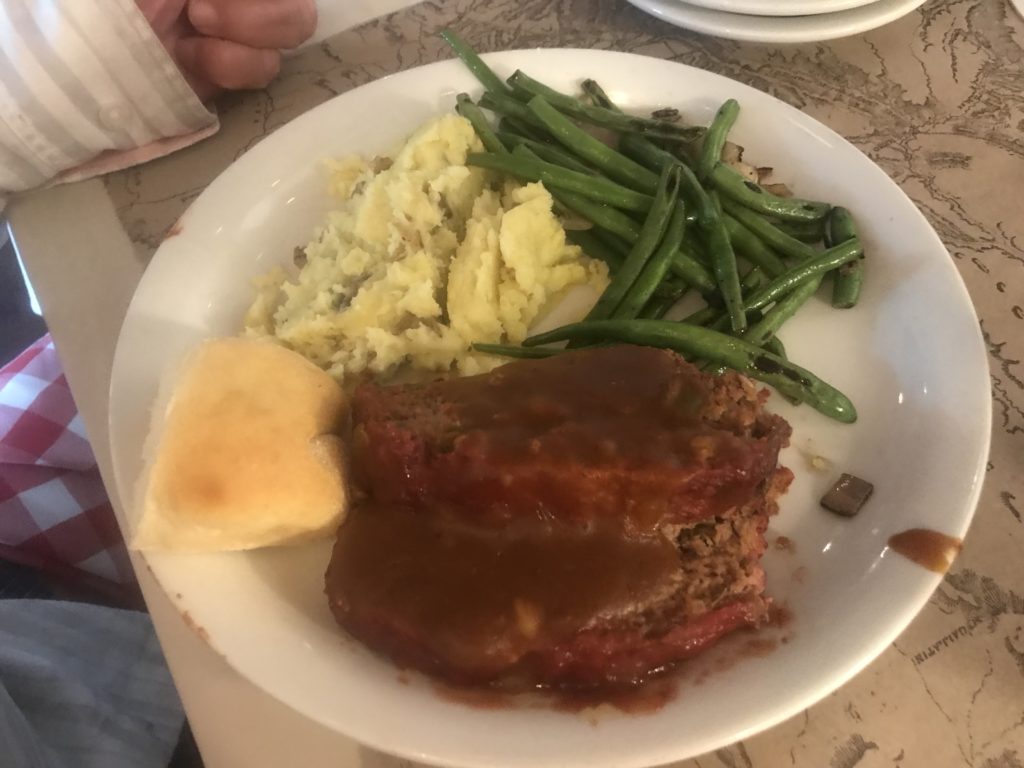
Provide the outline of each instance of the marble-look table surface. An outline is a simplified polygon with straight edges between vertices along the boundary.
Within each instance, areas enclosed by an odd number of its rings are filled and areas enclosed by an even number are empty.
[[[1024,766],[1024,364],[1024,24],[1006,0],[930,0],[916,12],[880,30],[831,43],[779,46],[723,41],[667,26],[618,0],[442,0],[422,3],[324,39],[290,57],[281,76],[268,90],[226,98],[221,105],[222,130],[216,137],[176,155],[110,177],[29,195],[13,202],[9,214],[15,239],[41,300],[106,477],[110,477],[106,435],[106,394],[116,334],[135,285],[167,229],[219,172],[268,133],[326,99],[384,75],[449,56],[436,33],[451,24],[481,50],[539,47],[577,47],[621,50],[682,62],[726,75],[773,94],[837,130],[879,164],[922,209],[946,245],[968,288],[987,342],[994,409],[991,457],[978,512],[961,554],[921,614],[888,650],[855,679],[800,715],[766,732],[699,758],[679,763],[679,768],[852,768],[858,766],[1017,768]],[[194,637],[143,569],[140,579],[208,768],[280,766],[408,766],[408,762],[375,753],[309,722],[255,689]]]

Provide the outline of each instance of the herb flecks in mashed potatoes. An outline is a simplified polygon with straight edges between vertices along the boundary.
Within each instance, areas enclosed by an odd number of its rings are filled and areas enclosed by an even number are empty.
[[[306,262],[294,279],[279,268],[256,281],[257,295],[245,318],[247,335],[271,335],[338,377],[364,372],[390,373],[403,363],[425,370],[457,369],[463,375],[485,371],[502,361],[470,351],[472,342],[520,342],[544,307],[570,286],[589,284],[597,297],[607,283],[606,268],[566,243],[564,230],[552,210],[552,199],[542,185],[505,183],[489,172],[464,165],[467,154],[482,148],[469,122],[451,114],[423,126],[388,163],[377,159],[348,158],[330,163],[330,191],[342,202],[305,250]]]

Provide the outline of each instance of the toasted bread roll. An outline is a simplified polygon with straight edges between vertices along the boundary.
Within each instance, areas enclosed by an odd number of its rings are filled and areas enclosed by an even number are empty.
[[[345,396],[335,380],[300,355],[275,344],[254,339],[230,338],[206,341],[190,355],[179,371],[164,410],[158,401],[149,446],[153,449],[140,488],[142,513],[132,544],[135,549],[192,551],[239,550],[287,543],[334,533],[347,506],[342,430],[345,418]]]

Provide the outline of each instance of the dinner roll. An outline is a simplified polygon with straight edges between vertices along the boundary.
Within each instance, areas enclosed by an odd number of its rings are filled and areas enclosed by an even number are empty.
[[[298,354],[272,342],[243,338],[207,340],[187,358],[175,380],[165,411],[157,405],[149,446],[153,449],[140,486],[142,513],[131,545],[136,549],[197,551],[238,550],[281,544],[335,533],[347,505],[342,435],[346,403],[342,388],[328,374]]]

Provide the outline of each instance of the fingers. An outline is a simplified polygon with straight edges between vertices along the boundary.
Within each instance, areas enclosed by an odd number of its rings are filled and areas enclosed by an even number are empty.
[[[197,79],[205,81],[220,88],[232,90],[264,87],[278,74],[280,67],[280,54],[275,50],[253,48],[231,41],[206,37],[189,37],[178,41],[175,52],[180,65]]]
[[[217,88],[233,90],[265,87],[277,74],[281,63],[279,49],[297,47],[315,31],[317,17],[315,0],[187,0],[187,18],[197,34],[178,40],[173,54],[199,93],[213,93]],[[170,0],[182,4],[186,0]]]
[[[229,40],[255,48],[279,49],[296,47],[312,35],[316,27],[317,14],[314,0],[190,0],[188,7],[188,19],[200,35]]]
[[[158,36],[175,25],[185,12],[186,0],[136,0],[136,5],[150,24]]]

